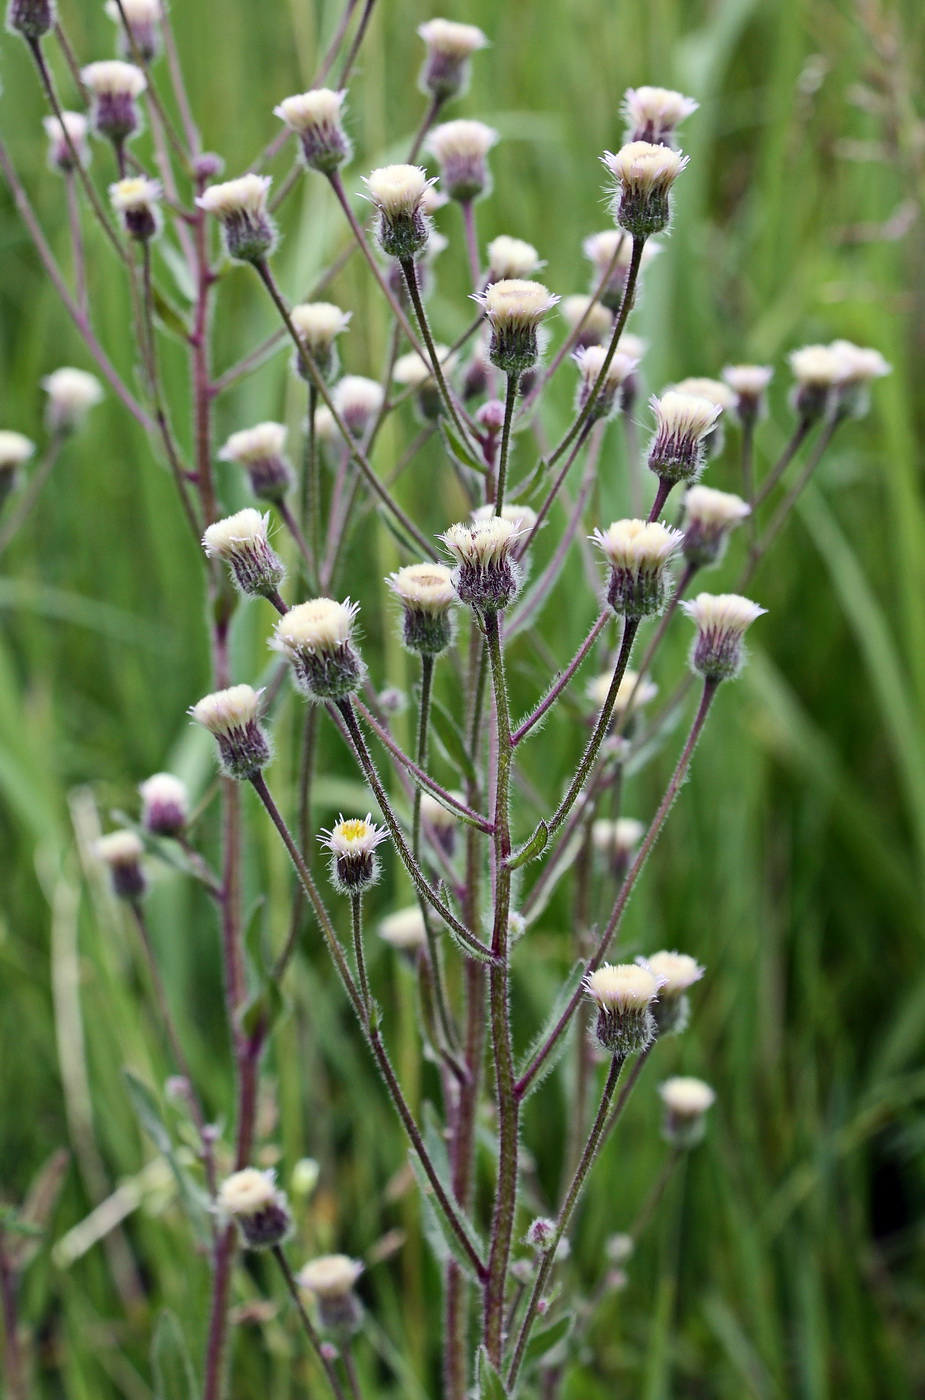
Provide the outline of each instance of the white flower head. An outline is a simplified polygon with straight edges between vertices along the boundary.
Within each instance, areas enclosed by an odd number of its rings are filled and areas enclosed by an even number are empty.
[[[332,880],[339,892],[352,895],[368,889],[378,877],[378,866],[375,856],[376,847],[388,838],[388,830],[375,826],[369,813],[363,818],[346,818],[341,814],[332,829],[324,829],[317,839],[332,853],[331,872]]]
[[[752,423],[761,415],[766,405],[766,394],[774,373],[773,367],[767,366],[743,364],[727,366],[722,370],[722,378],[736,396],[736,409],[739,419],[744,423]]]
[[[162,772],[153,775],[140,784],[139,791],[142,801],[142,825],[152,834],[162,836],[175,836],[182,832],[187,823],[189,812],[189,797],[186,785],[181,779],[170,773]]]
[[[319,1257],[304,1265],[297,1277],[299,1285],[308,1292],[320,1297],[338,1297],[350,1292],[363,1272],[363,1263],[340,1254]]]
[[[0,430],[0,473],[7,474],[13,473],[35,454],[35,445],[31,440],[21,433],[11,430]]]
[[[607,597],[616,612],[631,618],[639,618],[660,612],[667,599],[667,566],[679,548],[683,537],[681,532],[657,522],[628,519],[612,523],[606,531],[595,530],[590,539],[602,550],[610,564],[611,576]]]
[[[724,412],[731,412],[736,407],[736,395],[730,386],[721,380],[702,376],[691,376],[671,386],[672,392],[703,398],[718,407]]]
[[[594,850],[608,861],[615,877],[620,881],[625,876],[637,849],[645,834],[645,826],[638,820],[626,817],[615,819],[598,818],[591,825],[591,839]]]
[[[498,142],[499,134],[495,129],[480,121],[467,119],[459,119],[441,124],[430,133],[426,147],[439,163],[442,186],[450,197],[461,202],[469,202],[487,193],[490,186],[490,178],[487,163],[488,151]]]
[[[352,147],[343,125],[343,112],[347,95],[346,90],[319,88],[284,99],[273,111],[299,137],[306,166],[329,174],[350,158]]]
[[[685,526],[683,551],[688,563],[697,568],[708,567],[721,561],[730,533],[751,514],[751,507],[737,494],[720,491],[700,484],[689,488],[684,500]]]
[[[473,298],[482,308],[491,328],[490,362],[507,374],[521,374],[535,365],[539,356],[538,328],[543,318],[560,299],[540,283],[524,279],[505,279],[491,284],[484,292],[475,294]]]
[[[460,823],[460,817],[458,813],[444,804],[441,800],[429,792],[421,791],[421,816],[424,823],[430,826],[444,840],[447,834],[455,833]],[[465,801],[464,794],[459,791],[451,791],[450,795],[461,802]]]
[[[81,70],[81,78],[91,95],[91,118],[94,129],[102,137],[109,139],[119,148],[140,129],[141,118],[137,103],[138,99],[147,87],[147,81],[142,70],[133,64],[118,60],[107,60],[89,64]]]
[[[130,25],[155,23],[163,19],[163,12],[161,0],[121,0],[122,8]],[[106,14],[114,23],[121,23],[120,7],[116,0],[107,0],[104,9]]]
[[[792,397],[792,404],[799,416],[809,421],[813,421],[826,414],[835,401],[836,392],[842,387],[847,368],[845,360],[832,346],[815,344],[801,347],[789,354],[788,359],[795,382]]]
[[[623,112],[627,121],[626,139],[630,142],[642,141],[656,143],[667,143],[681,122],[698,109],[699,103],[675,90],[651,86],[627,89],[624,97]]]
[[[744,661],[743,637],[746,629],[767,610],[742,595],[700,593],[695,599],[682,602],[681,607],[694,623],[697,629],[691,657],[692,668],[706,680],[714,683],[734,677],[740,670]]]
[[[316,411],[314,420],[316,437],[321,441],[330,444],[337,442],[341,436],[333,414],[326,404],[320,404]]]
[[[662,981],[660,996],[661,1001],[679,997],[704,976],[705,970],[692,956],[675,951],[659,951],[645,960],[648,966]]]
[[[706,440],[715,427],[723,411],[721,405],[700,395],[669,389],[659,397],[654,395],[649,401],[656,418],[656,432],[648,454],[648,468],[666,482],[695,481],[703,467]]]
[[[599,1043],[612,1054],[624,1056],[642,1051],[651,1043],[655,1030],[652,1008],[658,996],[660,981],[652,971],[636,964],[610,964],[604,963],[584,978],[584,990],[599,1009],[595,1033]]]
[[[664,1138],[676,1148],[690,1149],[702,1141],[705,1130],[705,1116],[715,1102],[716,1096],[711,1086],[698,1078],[678,1076],[665,1081],[658,1087],[665,1109],[665,1116],[662,1129]]]
[[[273,500],[284,496],[292,484],[292,472],[284,455],[287,433],[285,425],[269,421],[232,433],[219,452],[219,460],[236,463],[247,470],[253,491],[260,498]]]
[[[420,388],[434,382],[433,369],[429,359],[425,360],[415,350],[401,356],[396,360],[393,370],[393,377],[397,383],[410,387]],[[448,368],[452,365],[454,357],[448,347],[439,343],[434,346],[440,367]]]
[[[435,656],[445,650],[452,640],[452,625],[448,611],[457,601],[451,569],[441,564],[422,563],[404,567],[391,574],[385,582],[402,605],[402,633],[404,642],[409,650],[425,655]]]
[[[159,181],[142,176],[133,176],[116,182],[109,187],[110,202],[113,208],[120,216],[126,232],[130,237],[142,242],[148,241],[161,229],[159,204],[163,196],[163,189]]]
[[[73,145],[79,164],[85,168],[89,163],[91,154],[88,139],[89,120],[83,113],[63,110],[60,122],[57,116],[47,116],[43,118],[43,125],[49,140],[48,163],[53,170],[70,173],[76,164],[70,149]]]
[[[502,507],[500,518],[514,526],[520,536],[530,533],[536,524],[538,517],[537,512],[528,505],[517,503],[508,503]],[[490,503],[476,508],[472,512],[472,519],[476,522],[492,520],[495,516],[495,508]]]
[[[121,10],[117,0],[106,0],[103,11],[119,28],[119,50],[126,57],[133,56],[133,42],[146,62],[152,62],[160,51],[160,39],[159,26],[163,18],[162,0],[121,0]],[[124,30],[123,14],[131,32],[131,40]]]
[[[606,275],[607,280],[600,292],[600,301],[613,312],[617,312],[622,304],[633,248],[632,240],[624,230],[618,228],[606,230],[589,236],[583,241],[583,252],[592,264],[592,291],[596,292],[601,279]],[[661,251],[660,245],[648,238],[643,248],[640,261],[640,273],[644,270]],[[625,344],[625,334],[621,340],[621,345]]]
[[[300,303],[291,309],[290,318],[301,339],[316,358],[330,350],[337,337],[347,330],[352,317],[352,312],[343,310],[334,304],[326,302]]]
[[[543,265],[535,247],[524,240],[506,235],[499,235],[487,245],[488,263],[488,279],[492,283],[508,280],[520,280],[529,279]]]
[[[615,180],[613,210],[616,223],[635,238],[646,238],[667,228],[670,220],[670,193],[674,183],[687,164],[689,158],[667,146],[641,141],[634,141],[625,145],[616,153],[606,152],[601,159]]]
[[[248,1247],[256,1249],[275,1247],[282,1243],[291,1231],[291,1221],[285,1195],[276,1186],[274,1172],[248,1167],[233,1173],[222,1182],[216,1197],[216,1207],[222,1217],[232,1220],[238,1225],[243,1241]]]
[[[274,597],[285,576],[285,565],[269,544],[269,514],[263,515],[255,508],[247,508],[212,524],[206,529],[202,543],[207,557],[221,559],[229,565],[234,580],[241,592],[247,595]]]
[[[429,179],[424,168],[409,164],[395,164],[374,169],[369,176],[364,178],[369,198],[379,212],[377,234],[384,253],[402,262],[413,260],[427,245],[430,229],[429,220],[422,207],[425,190],[435,182]]]
[[[81,72],[81,78],[88,89],[97,97],[127,96],[135,100],[146,90],[147,81],[142,70],[135,65],[118,60],[104,60],[85,66]]]
[[[627,380],[631,379],[639,363],[639,359],[617,350],[612,356],[599,390],[588,416],[593,420],[610,417],[621,408],[621,391]],[[606,361],[607,352],[602,345],[589,345],[576,351],[573,357],[579,371],[579,383],[576,404],[578,411],[584,408],[597,383]]]
[[[560,307],[560,312],[572,333],[581,323],[581,329],[577,343],[579,348],[590,346],[602,347],[605,341],[609,343],[613,325],[613,313],[599,301],[586,294],[575,294],[563,298]]]
[[[831,347],[841,361],[842,371],[838,392],[837,409],[842,416],[862,417],[868,411],[870,399],[870,387],[874,381],[891,373],[891,367],[880,352],[873,348],[860,347],[847,340],[835,340]]]
[[[453,576],[454,586],[460,600],[478,610],[494,611],[503,610],[515,595],[520,581],[519,569],[513,557],[514,547],[522,532],[513,522],[494,514],[490,519],[452,525],[440,538],[457,563]]]
[[[357,689],[363,674],[362,662],[353,644],[354,623],[360,607],[348,598],[344,602],[322,597],[295,606],[278,620],[270,646],[287,657],[292,665],[296,684],[308,698],[323,700],[341,700]]]
[[[635,714],[639,709],[652,702],[658,694],[658,686],[648,679],[641,679],[637,671],[627,667],[618,688],[614,706],[614,718],[622,722],[629,713]],[[598,710],[603,709],[612,681],[612,671],[600,674],[588,683],[587,690],[588,697]]]
[[[102,401],[103,395],[102,385],[95,376],[81,369],[70,367],[61,367],[42,379],[41,383],[48,396],[46,417],[50,432],[71,432],[82,424],[90,409]]]
[[[234,260],[251,262],[263,260],[272,250],[276,242],[276,230],[269,213],[268,200],[272,177],[249,173],[240,177],[210,186],[195,200],[198,206],[219,220],[229,256]]]
[[[426,932],[420,905],[416,904],[390,914],[380,921],[378,928],[379,936],[397,950],[409,954],[413,954],[426,945]]]
[[[452,21],[442,18],[434,18],[421,25],[417,32],[426,45],[426,56],[420,79],[421,89],[442,102],[461,93],[467,85],[469,73],[469,60],[474,53],[487,46],[489,42],[483,31],[474,25]]]
[[[194,721],[204,727],[216,738],[223,770],[230,776],[240,781],[251,778],[271,761],[269,745],[259,723],[259,718],[262,690],[256,691],[249,685],[241,684],[207,695],[188,711]]]
[[[145,847],[135,831],[119,830],[100,837],[94,844],[94,853],[99,861],[106,866],[109,872],[113,892],[117,897],[131,901],[137,901],[145,894],[147,884],[141,865]]]
[[[381,409],[384,402],[384,393],[381,383],[368,377],[346,374],[335,386],[332,397],[335,408],[354,437],[362,438]]]

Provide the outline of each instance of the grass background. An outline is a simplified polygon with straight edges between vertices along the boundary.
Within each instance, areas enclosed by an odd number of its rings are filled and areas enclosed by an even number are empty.
[[[923,884],[925,880],[925,520],[920,493],[923,349],[921,61],[925,20],[912,0],[809,0],[625,3],[473,0],[452,14],[484,26],[494,46],[477,60],[471,92],[452,110],[499,126],[494,192],[480,213],[483,238],[505,231],[536,242],[556,292],[584,289],[581,237],[606,224],[597,156],[620,140],[619,96],[629,83],[675,84],[702,102],[683,140],[693,159],[679,189],[676,223],[632,326],[650,339],[649,385],[746,359],[776,362],[794,345],[840,335],[877,346],[895,366],[867,420],[844,431],[752,590],[768,608],[744,682],[722,693],[688,785],[629,913],[626,948],[684,947],[710,968],[689,1033],[661,1051],[595,1177],[575,1233],[574,1286],[590,1291],[602,1275],[602,1234],[628,1226],[663,1158],[654,1083],[676,1069],[705,1076],[719,1091],[708,1138],[673,1184],[630,1269],[629,1287],[606,1300],[566,1397],[912,1398],[925,1386]],[[157,1372],[172,1359],[174,1326],[199,1361],[208,1272],[138,1126],[120,1070],[126,1064],[159,1093],[169,1071],[128,931],[79,851],[111,808],[131,809],[135,783],[165,765],[206,789],[212,755],[183,717],[209,679],[200,571],[169,483],[140,433],[109,396],[65,455],[39,510],[0,566],[0,1119],[2,1196],[18,1201],[53,1148],[73,1153],[51,1229],[26,1277],[22,1313],[36,1332],[36,1394],[79,1400],[178,1394]],[[268,1058],[264,1145],[278,1144],[283,1183],[300,1156],[320,1162],[320,1188],[300,1217],[300,1247],[365,1252],[386,1229],[408,1230],[405,1247],[366,1276],[369,1312],[435,1394],[436,1280],[402,1171],[403,1146],[323,960],[309,948],[292,976],[292,1006]],[[276,130],[273,103],[308,82],[335,6],[175,0],[174,22],[206,140],[237,174]],[[3,193],[0,274],[1,424],[40,436],[40,376],[65,362],[91,367]],[[228,1120],[230,1077],[213,915],[182,879],[162,876],[151,898],[154,937],[210,1113]],[[400,151],[418,119],[421,4],[398,0],[377,10],[349,102],[358,155],[347,182]],[[258,1266],[238,1271],[235,1397],[300,1395],[306,1382],[298,1339],[281,1315],[252,1306],[278,1284]],[[0,122],[54,245],[68,261],[61,186],[45,169],[39,93],[22,46],[4,38]],[[355,544],[345,588],[364,602],[365,647],[375,680],[412,684],[378,582],[395,557],[391,538],[368,518]],[[306,179],[285,210],[278,277],[294,297],[340,246],[342,231],[326,188]],[[539,1021],[570,958],[570,899],[562,893],[519,951],[514,984],[521,1037]],[[295,428],[303,409],[282,355],[221,400],[217,433],[283,413]],[[555,1195],[569,1091],[566,1068],[531,1102],[526,1131],[540,1197]],[[254,280],[237,270],[223,286],[215,359],[224,368],[274,326]],[[373,968],[408,1091],[434,1093],[418,1058],[412,986],[381,954]],[[355,315],[344,353],[349,370],[377,372],[387,325],[358,260],[333,289]],[[143,1200],[121,1228],[65,1269],[50,1247],[120,1183]],[[131,373],[128,302],[98,243],[91,242],[91,293],[100,336]],[[540,623],[544,643],[564,658],[596,606],[577,561]],[[465,264],[452,208],[431,314],[444,340],[467,324]],[[266,888],[271,937],[284,933],[289,874],[263,823],[251,823],[250,894]],[[443,528],[458,505],[437,452],[423,455],[402,490],[425,528]],[[532,779],[552,795],[576,747],[575,717],[568,714],[531,744]],[[83,62],[110,52],[113,29],[98,7],[62,0],[62,16]],[[327,744],[317,823],[362,796],[335,743]],[[251,607],[235,620],[235,674],[260,675],[268,618]],[[602,458],[598,518],[624,507],[622,449],[615,433]],[[629,789],[630,812],[652,812],[678,735]],[[512,656],[520,710],[543,681],[538,651],[525,639]],[[761,450],[772,456],[789,430],[782,373]],[[416,1395],[414,1380],[395,1381],[363,1354],[370,1396]],[[376,459],[385,469],[412,428],[408,419],[383,434]],[[683,667],[683,635],[661,658],[658,678],[668,689]],[[183,355],[168,348],[166,373],[183,422]],[[382,910],[409,897],[393,875],[377,895]],[[713,484],[735,486],[733,453],[710,471]],[[246,499],[229,473],[221,481],[229,509]],[[282,797],[291,713],[280,726]],[[547,410],[553,427],[566,409],[567,387]],[[95,176],[112,178],[98,146]]]

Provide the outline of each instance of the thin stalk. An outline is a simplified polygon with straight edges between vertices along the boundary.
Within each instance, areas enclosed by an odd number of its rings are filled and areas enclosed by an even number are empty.
[[[322,86],[333,65],[348,28],[358,0],[347,0],[337,28],[333,36],[311,84],[312,89]]]
[[[212,399],[209,340],[210,322],[210,297],[215,278],[209,265],[208,242],[204,210],[196,206],[194,239],[197,273],[193,332],[190,339],[193,365],[195,459],[203,517],[206,525],[213,523],[217,516],[212,466],[211,422]],[[197,181],[197,193],[202,194],[204,182]]]
[[[179,112],[190,154],[193,156],[198,155],[201,149],[201,139],[194,119],[175,40],[169,8],[165,6],[160,23],[168,69],[172,88]]]
[[[131,52],[132,60],[145,74],[147,85],[145,95],[153,116],[157,117],[169,142],[173,147],[185,170],[189,168],[189,154],[179,134],[174,127],[161,101],[152,73],[150,64],[141,51],[124,9],[123,0],[116,0],[116,4],[123,29]]]
[[[86,104],[88,101],[88,95],[79,64],[59,16],[56,22],[54,32],[77,92]]]
[[[426,109],[420,125],[414,137],[407,157],[408,163],[412,164],[416,163],[422,145],[431,127],[436,120],[444,104],[445,99],[441,96],[434,96]]]
[[[625,403],[621,415],[625,443],[629,480],[630,510],[632,518],[640,518],[643,510],[643,496],[642,485],[643,469],[640,457],[639,432],[633,410]]]
[[[362,716],[395,759],[426,789],[473,827],[490,836],[494,831],[493,824],[467,803],[462,801],[438,783],[406,754],[388,732],[362,702],[357,701],[357,708]]]
[[[317,578],[316,569],[316,560],[303,534],[299,523],[285,498],[281,498],[275,502],[277,509],[301,556],[310,587],[314,590],[314,582]]]
[[[746,524],[750,546],[754,546],[756,535],[754,460],[755,417],[750,413],[742,423],[741,434],[741,470],[743,497],[752,509]]]
[[[9,1400],[28,1400],[29,1390],[27,1384],[20,1341],[17,1302],[17,1278],[7,1253],[2,1229],[0,1229],[0,1297],[2,1304],[5,1343],[3,1351],[4,1370]]]
[[[0,530],[0,558],[31,513],[51,475],[65,440],[62,432],[56,432],[52,437],[41,460],[32,473],[9,517]]]
[[[351,925],[354,953],[361,994],[367,1022],[371,1022],[372,1012],[372,1000],[366,966],[363,942],[362,897],[360,893],[355,892],[351,894]]]
[[[508,1389],[512,1391],[520,1370],[529,1336],[553,1266],[556,1249],[567,1228],[596,1155],[609,1117],[614,1094],[625,1062],[625,1056],[613,1056],[598,1111],[583,1153],[574,1173],[566,1198],[558,1215],[554,1236],[543,1256],[519,1334],[507,1378]]]
[[[65,172],[65,186],[69,225],[73,255],[75,291],[77,304],[86,315],[87,309],[87,296],[85,258],[79,208],[73,170]]]
[[[305,169],[301,159],[297,156],[283,180],[276,191],[270,205],[270,213],[276,214],[289,195],[300,181]]]
[[[607,608],[598,617],[573,658],[559,675],[541,702],[513,732],[511,738],[512,745],[516,746],[545,715],[574,677],[594,643],[600,635],[612,615]]]
[[[469,434],[459,414],[455,400],[447,384],[433,338],[421,295],[416,265],[412,258],[400,262],[401,268],[427,352],[422,358],[429,361],[434,373],[434,378],[449,415],[464,442],[469,442]]]
[[[301,487],[301,527],[311,541],[311,551],[317,571],[320,566],[322,555],[322,537],[320,511],[320,480],[319,476],[320,462],[315,421],[318,399],[317,389],[313,383],[308,386],[308,412]]]
[[[512,424],[520,377],[516,372],[507,374],[504,420],[500,445],[497,481],[494,506],[494,514],[500,517],[503,507],[507,478]]]
[[[650,1222],[663,1196],[672,1175],[682,1156],[682,1150],[675,1146],[669,1153],[648,1194],[638,1212],[632,1227],[627,1233],[636,1245]]]
[[[647,519],[649,523],[656,521],[664,508],[675,483],[659,476],[657,491]]]
[[[652,635],[637,669],[637,677],[626,704],[618,732],[622,733],[633,714],[636,695],[650,672],[654,658],[676,612],[679,604],[698,571],[698,565],[688,562],[678,581],[667,606],[659,621],[656,629]]]
[[[755,510],[765,501],[784,474],[805,440],[813,424],[813,420],[805,417],[801,417],[792,436],[778,460],[755,492],[753,506]]]
[[[750,580],[759,561],[767,552],[783,526],[797,501],[829,446],[842,420],[836,416],[830,419],[819,438],[813,451],[785,497],[778,507],[755,547],[747,565],[743,579],[744,584]]]
[[[350,73],[358,56],[375,4],[375,0],[366,0],[362,14],[355,35],[340,73],[338,83],[339,88],[346,87]]]
[[[347,1400],[339,1377],[317,1331],[306,1310],[300,1296],[297,1283],[281,1245],[277,1245],[272,1248],[271,1252],[279,1267],[297,1312],[301,1325],[318,1360],[321,1365],[336,1400]]]
[[[557,478],[543,502],[536,519],[525,541],[519,546],[518,553],[521,558],[525,554],[543,523],[558,495],[573,465],[586,442],[594,424],[588,422],[579,434]]]
[[[470,275],[474,292],[479,292],[482,282],[476,224],[474,200],[464,200],[461,204]]]

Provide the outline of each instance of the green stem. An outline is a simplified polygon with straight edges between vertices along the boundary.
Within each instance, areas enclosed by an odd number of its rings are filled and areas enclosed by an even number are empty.
[[[351,894],[351,921],[354,952],[361,993],[367,1021],[372,1019],[372,1001],[367,973],[364,948],[362,938],[362,896],[357,892]]]
[[[421,295],[415,262],[411,259],[405,259],[400,264],[421,333],[438,388],[447,410],[464,443],[470,443],[469,434],[459,415],[454,398],[447,384],[433,338]]]
[[[500,445],[496,494],[494,506],[494,514],[499,517],[502,512],[506,487],[512,423],[520,376],[516,373],[509,373],[507,377],[505,404],[505,412]]]
[[[324,1371],[332,1392],[337,1400],[346,1400],[342,1385],[320,1336],[309,1316],[302,1302],[297,1283],[281,1246],[277,1245],[272,1248],[272,1253],[278,1264],[286,1283],[287,1288],[294,1303],[303,1329],[316,1356]]]

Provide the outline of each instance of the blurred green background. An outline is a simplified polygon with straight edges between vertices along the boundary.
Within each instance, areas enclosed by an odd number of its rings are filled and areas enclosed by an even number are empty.
[[[581,238],[608,223],[598,156],[621,140],[620,96],[629,83],[676,85],[702,103],[682,135],[693,160],[678,189],[675,224],[630,327],[649,338],[648,386],[751,359],[781,367],[759,449],[765,465],[788,435],[785,351],[839,335],[879,348],[894,365],[866,421],[845,428],[751,591],[767,607],[744,681],[722,692],[687,786],[629,911],[626,949],[683,948],[708,965],[691,1030],[658,1052],[597,1172],[575,1231],[568,1286],[589,1294],[604,1274],[603,1235],[628,1227],[663,1159],[655,1084],[669,1072],[697,1073],[719,1092],[707,1140],[673,1182],[619,1292],[609,1293],[563,1393],[570,1400],[688,1397],[825,1400],[920,1397],[925,1386],[925,1068],[925,725],[925,516],[921,496],[923,245],[922,9],[911,0],[729,0],[604,4],[599,0],[474,0],[450,11],[491,35],[468,94],[448,110],[498,126],[494,192],[479,211],[481,239],[508,232],[537,244],[553,291],[585,290]],[[148,1350],[162,1308],[173,1310],[198,1367],[208,1279],[170,1185],[137,1123],[120,1070],[127,1064],[159,1095],[169,1070],[130,933],[79,850],[113,808],[134,811],[136,783],[168,766],[205,792],[213,757],[183,713],[209,683],[201,572],[166,473],[111,394],[63,457],[40,506],[0,566],[0,1195],[17,1202],[54,1148],[73,1153],[58,1208],[24,1281],[23,1316],[34,1331],[36,1395],[147,1400],[160,1391]],[[420,1237],[399,1134],[324,960],[307,949],[291,975],[292,1006],[267,1059],[263,1143],[279,1145],[282,1183],[303,1155],[321,1164],[318,1192],[299,1212],[300,1250],[336,1248],[364,1256],[387,1229],[408,1230],[406,1244],[363,1283],[371,1318],[436,1395],[437,1273]],[[173,19],[205,141],[238,174],[277,130],[273,104],[308,84],[337,6],[174,0]],[[40,377],[63,363],[93,368],[0,189],[0,425],[42,438]],[[155,940],[209,1112],[228,1124],[231,1079],[213,912],[182,878],[162,872],[150,901]],[[358,149],[346,186],[405,147],[422,111],[416,26],[434,13],[416,0],[380,0],[350,93],[350,124]],[[238,1270],[234,1397],[308,1394],[299,1339],[279,1313],[251,1306],[279,1285],[258,1263]],[[54,247],[70,266],[62,186],[46,168],[41,99],[23,45],[3,38],[0,124]],[[369,516],[356,539],[342,590],[362,600],[366,653],[375,683],[413,684],[379,580],[397,558],[391,536]],[[277,276],[289,296],[300,296],[343,243],[343,228],[324,182],[306,178],[284,208]],[[541,1019],[573,954],[567,885],[518,949],[514,988],[521,1041]],[[219,402],[216,438],[264,417],[286,416],[295,432],[305,408],[282,353]],[[537,1203],[556,1197],[569,1091],[567,1061],[528,1106],[525,1143],[535,1155]],[[373,949],[373,974],[410,1096],[436,1092],[419,1060],[413,990],[405,972]],[[215,360],[224,369],[275,326],[254,278],[237,268],[222,285]],[[355,314],[343,355],[351,372],[379,372],[387,324],[367,273],[355,258],[331,290]],[[94,321],[117,363],[132,374],[129,303],[99,239],[89,239]],[[446,341],[471,317],[457,210],[446,209],[431,315]],[[400,498],[430,532],[455,519],[461,504],[438,452],[426,452],[403,481]],[[556,658],[569,655],[597,606],[576,557],[539,630]],[[248,891],[268,890],[270,936],[284,935],[290,875],[263,821],[251,822]],[[547,797],[557,792],[577,744],[574,709],[528,744],[527,773]],[[69,1265],[51,1247],[119,1186],[126,1221]],[[316,823],[366,801],[337,743],[327,735]],[[62,17],[82,62],[110,54],[114,29],[99,5],[62,0]],[[235,619],[235,676],[257,682],[270,618],[252,604]],[[592,524],[626,508],[622,440],[611,429]],[[511,653],[518,712],[548,679],[540,651],[525,638]],[[628,788],[629,813],[652,814],[680,734]],[[418,1395],[366,1350],[368,1396]],[[183,352],[165,342],[166,372],[179,424],[186,418]],[[682,672],[687,629],[679,623],[656,671],[666,690]],[[287,756],[297,710],[281,714],[274,785],[288,803]],[[384,471],[414,430],[409,413],[383,433],[376,461]],[[392,871],[375,896],[380,911],[410,898]],[[736,487],[735,435],[709,482]],[[562,425],[572,385],[564,383],[545,412],[551,431]],[[246,503],[242,482],[222,468],[228,508]],[[95,145],[93,175],[108,182],[107,151]],[[76,97],[55,52],[55,69],[68,104]],[[162,1321],[154,1359],[172,1351]]]

